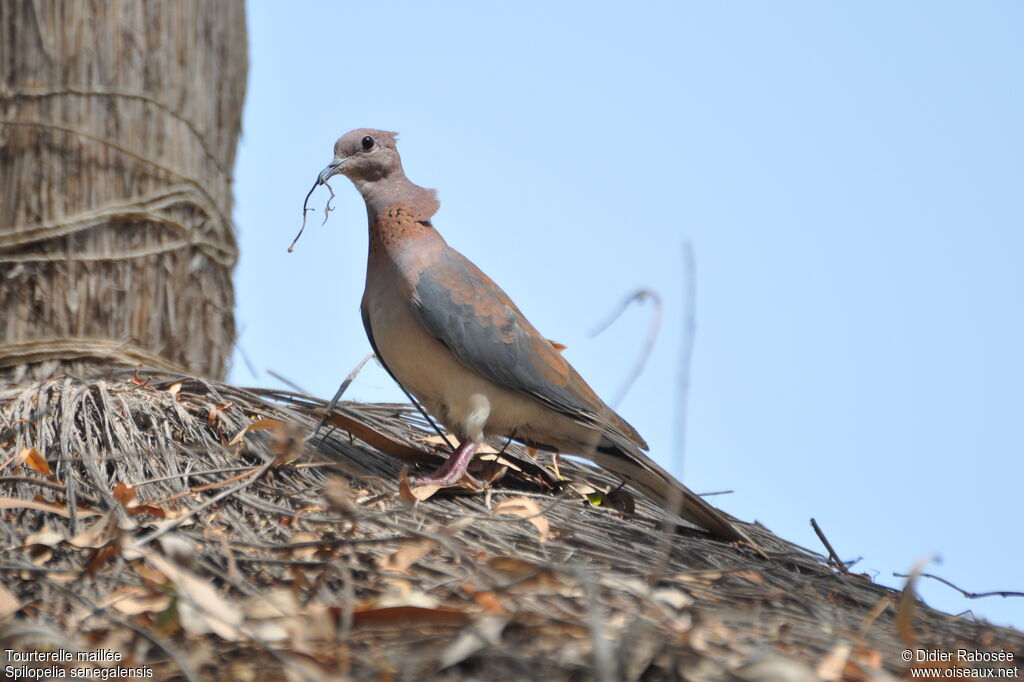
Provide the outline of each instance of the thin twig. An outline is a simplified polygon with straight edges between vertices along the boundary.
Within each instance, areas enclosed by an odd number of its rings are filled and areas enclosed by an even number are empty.
[[[839,570],[843,573],[848,574],[849,572],[845,563],[838,556],[815,519],[811,517],[810,523],[815,532],[827,550],[829,555],[829,563]]]
[[[886,595],[879,601],[864,620],[858,633],[856,642],[858,646],[864,642],[871,627],[880,615],[889,607],[896,603],[892,596]]]
[[[134,483],[134,487],[153,484],[165,481],[184,478],[198,477],[200,476],[251,470],[254,467],[248,466],[238,466],[207,470],[192,470],[145,480]]]
[[[636,291],[624,299],[618,308],[590,334],[592,338],[600,334],[613,324],[633,302],[641,302],[648,299],[653,301],[655,309],[646,337],[644,345],[632,369],[611,403],[613,407],[617,407],[624,398],[642,372],[651,355],[660,330],[663,308],[662,298],[655,290],[643,288]]]
[[[249,476],[257,471],[257,467],[249,467],[247,471],[235,475],[224,480],[195,487],[193,487],[154,502],[153,505],[159,507],[181,498],[195,493],[218,488]]]
[[[449,439],[447,435],[435,422],[414,396],[396,379],[395,382],[407,397],[412,405],[414,405],[416,408],[434,430],[442,439],[453,454],[456,448]]]
[[[959,587],[948,580],[936,575],[927,573],[920,573],[921,577],[929,578],[935,580],[952,588],[959,592],[965,597],[969,599],[977,599],[997,596],[1005,598],[1010,597],[1024,597],[1024,592],[1016,591],[1004,591],[1002,590],[977,593],[965,590]],[[910,576],[907,574],[902,574],[893,572],[893,576],[905,578]]]
[[[680,357],[675,427],[676,431],[676,441],[673,453],[675,474],[681,479],[685,455],[686,426],[693,346],[695,333],[696,293],[695,260],[691,241],[687,240],[683,243],[684,311],[684,332]],[[664,571],[668,565],[671,551],[671,537],[678,526],[667,515],[662,524],[662,534],[658,542],[661,570]],[[671,509],[678,509],[682,501],[682,492],[670,485],[667,501]]]
[[[259,373],[243,345],[237,339],[235,342],[235,347],[237,350],[248,370],[254,379],[259,379]]]
[[[332,209],[330,205],[330,200],[334,198],[334,193],[330,186],[326,181],[322,183],[319,176],[307,194],[303,204],[302,217],[302,222],[300,229],[287,250],[290,253],[294,251],[295,245],[303,233],[307,220],[307,213],[316,209],[307,208],[309,198],[315,190],[321,183],[328,187],[330,194],[325,211],[325,213],[329,213]]]
[[[340,623],[341,630],[340,635],[342,638],[346,638],[350,635],[354,622],[354,608],[356,601],[356,594],[353,582],[353,574],[352,569],[348,562],[343,562],[340,567],[340,571],[343,583],[342,596],[343,602]]]
[[[676,474],[682,477],[685,460],[685,451],[688,417],[688,407],[692,361],[696,330],[696,264],[693,243],[688,239],[683,242],[683,277],[684,315],[682,344],[680,351],[677,385],[676,430],[676,441],[674,469]]]
[[[374,353],[369,353],[361,360],[340,385],[331,401],[325,408],[323,416],[317,425],[312,436],[312,440],[316,438],[329,416],[333,411],[342,396],[349,387],[365,365],[370,359],[374,357]]]
[[[303,388],[282,375],[271,369],[268,369],[267,372],[270,376],[280,381],[299,393],[309,395],[309,393]]]
[[[324,211],[325,216],[323,222],[322,220],[322,225],[325,225],[329,217],[330,212],[334,210],[332,206],[331,207],[331,202],[335,197],[333,190],[325,181],[324,185],[329,189],[330,195],[326,203]]]

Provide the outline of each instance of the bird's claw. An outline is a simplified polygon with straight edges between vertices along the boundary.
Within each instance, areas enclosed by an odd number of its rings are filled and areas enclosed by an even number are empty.
[[[443,472],[443,469],[433,473],[416,477],[411,477],[409,480],[410,486],[418,487],[421,486],[437,486],[441,488],[454,487],[460,486],[475,489],[482,489],[486,486],[482,481],[471,475],[465,471],[455,471]]]

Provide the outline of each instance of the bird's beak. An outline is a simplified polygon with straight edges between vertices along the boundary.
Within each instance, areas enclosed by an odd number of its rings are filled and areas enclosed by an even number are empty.
[[[344,158],[340,159],[336,158],[324,168],[319,175],[317,184],[320,185],[325,183],[329,179],[340,172],[340,168],[345,160]]]

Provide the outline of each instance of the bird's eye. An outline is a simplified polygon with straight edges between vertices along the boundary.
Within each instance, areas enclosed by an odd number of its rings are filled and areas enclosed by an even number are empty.
[[[365,151],[369,151],[373,147],[375,142],[373,137],[369,136],[365,136],[361,142],[362,149]]]

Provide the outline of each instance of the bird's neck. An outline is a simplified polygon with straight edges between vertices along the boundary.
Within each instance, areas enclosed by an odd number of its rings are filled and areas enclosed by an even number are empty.
[[[371,181],[356,178],[352,180],[365,200],[371,226],[378,219],[400,206],[408,217],[416,221],[428,222],[440,207],[435,190],[421,187],[413,183],[399,170],[383,178]]]
[[[443,248],[445,241],[429,221],[440,207],[434,190],[420,187],[414,184],[403,175],[393,176],[374,182],[355,182],[366,203],[368,217],[370,257],[388,256],[393,259],[401,258],[401,251],[415,244],[419,248]]]

